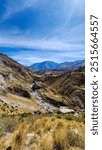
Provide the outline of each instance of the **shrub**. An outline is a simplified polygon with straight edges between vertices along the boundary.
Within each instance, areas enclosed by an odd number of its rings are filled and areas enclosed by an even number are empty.
[[[85,123],[85,118],[83,116],[79,116],[81,117],[75,118],[73,119],[76,120],[76,121]]]
[[[72,114],[67,114],[64,118],[69,120],[73,120],[74,118]]]
[[[76,134],[72,131],[70,131],[67,136],[67,138],[68,142],[71,147],[79,147],[83,149],[84,149],[84,141],[83,137],[78,134]]]

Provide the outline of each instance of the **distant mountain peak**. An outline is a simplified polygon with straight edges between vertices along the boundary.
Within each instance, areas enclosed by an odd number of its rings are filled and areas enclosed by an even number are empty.
[[[39,71],[43,70],[46,71],[47,70],[60,69],[69,68],[67,69],[73,68],[77,68],[81,66],[85,65],[85,60],[76,60],[78,61],[68,62],[58,63],[51,61],[45,61],[37,63],[32,64],[29,68],[33,71]]]
[[[34,64],[30,66],[30,69],[34,71],[45,70],[50,70],[54,69],[59,68],[59,64],[52,61],[43,61],[45,62],[38,63],[34,63]]]

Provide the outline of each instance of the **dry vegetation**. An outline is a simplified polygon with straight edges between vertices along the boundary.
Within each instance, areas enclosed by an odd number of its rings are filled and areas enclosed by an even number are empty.
[[[60,75],[56,77],[52,77],[54,78],[47,76],[49,77],[45,77],[45,81],[44,81],[47,85],[48,86],[46,92],[45,95],[48,97],[52,97],[53,99],[54,100],[58,102],[59,101],[60,101],[64,104],[68,106],[70,107],[68,108],[80,109],[84,109],[85,107],[85,76],[84,67],[78,69],[73,71],[69,71]],[[48,87],[49,87],[50,90],[48,90]],[[51,92],[52,90],[52,94]]]
[[[69,114],[65,116],[53,111],[53,113],[46,112],[46,114],[41,114],[41,107],[36,101],[35,97],[32,96],[37,89],[39,94],[39,95],[43,101],[47,101],[47,102],[52,104],[58,108],[60,106],[65,105],[70,108],[74,108],[75,111],[76,107],[81,114],[82,112],[78,109],[84,109],[84,89],[85,75],[84,70],[65,71],[66,72],[62,73],[64,71],[56,71],[45,74],[46,73],[40,74],[34,74],[26,68],[10,58],[0,53],[0,150],[84,150],[84,116],[82,113],[78,118],[74,118],[73,115]]]
[[[31,98],[29,89],[30,83],[31,85],[34,78],[38,78],[38,75],[34,74],[28,69],[12,59],[5,55],[0,53],[0,94],[5,94],[9,92],[10,92],[14,94],[15,94],[29,98]]]
[[[0,126],[0,149],[5,150],[10,146],[11,148],[12,146],[12,150],[83,150],[84,148],[84,125],[81,121],[81,123],[74,121],[69,121],[65,119],[60,119],[55,117],[41,116],[33,116],[29,115],[26,117],[19,116],[5,117],[7,116],[0,118],[1,125]]]
[[[32,113],[36,112],[40,110],[40,106],[36,104],[36,103],[34,99],[30,99],[15,95],[9,93],[5,96],[0,95],[0,114],[4,114],[8,115],[6,114],[10,115],[22,113]]]
[[[5,103],[1,101],[0,102],[0,114],[16,114],[20,112],[20,111],[16,109],[11,106],[10,106]]]

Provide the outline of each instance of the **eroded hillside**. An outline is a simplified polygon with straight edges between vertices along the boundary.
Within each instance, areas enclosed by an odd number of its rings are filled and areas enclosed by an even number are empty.
[[[81,110],[79,109],[84,110],[85,104],[85,74],[84,67],[80,67],[79,69],[67,71],[65,70],[63,70],[63,73],[58,71],[48,74],[48,73],[44,75],[43,82],[46,83],[45,94],[45,99],[49,100],[49,102],[54,103],[60,105],[65,105],[69,107],[70,108]]]
[[[10,112],[12,112],[11,114],[15,113],[16,112],[22,113],[25,112],[32,112],[36,110],[40,109],[40,108],[35,101],[34,97],[31,96],[32,90],[31,85],[32,87],[33,79],[37,77],[37,75],[33,74],[32,73],[30,70],[18,63],[12,59],[5,55],[0,53],[0,103],[2,103],[0,106],[1,112],[4,113],[7,111],[8,113],[6,106],[10,107],[11,108],[8,114],[10,114]],[[3,104],[4,108],[2,106]],[[5,103],[5,107],[4,105]],[[13,112],[12,110],[13,108]]]
[[[7,56],[0,53],[0,150],[84,150],[84,111],[85,99],[84,95],[85,91],[84,86],[85,88],[85,76],[84,67],[78,69],[68,70],[55,70],[45,71],[33,73],[28,69]],[[68,107],[69,112],[72,108],[73,109],[72,113],[65,114],[60,111],[61,106]]]

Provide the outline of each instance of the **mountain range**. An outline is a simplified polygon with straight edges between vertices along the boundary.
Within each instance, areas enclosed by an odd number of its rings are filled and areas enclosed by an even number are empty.
[[[30,66],[29,65],[29,69],[31,69],[33,71],[39,71],[43,70],[44,71],[48,70],[61,69],[72,69],[73,67],[73,69],[77,68],[81,66],[84,66],[85,64],[85,60],[77,60],[79,61],[68,62],[58,63],[51,61],[46,61],[39,63],[35,63]]]

